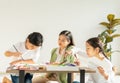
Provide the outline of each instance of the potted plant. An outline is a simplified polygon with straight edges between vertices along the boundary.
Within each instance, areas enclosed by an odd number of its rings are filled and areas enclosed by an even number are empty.
[[[103,47],[105,53],[108,57],[109,58],[111,59],[111,54],[116,51],[113,51],[110,43],[113,42],[114,38],[120,37],[120,34],[115,33],[117,30],[116,26],[120,25],[120,18],[115,18],[115,15],[113,14],[108,14],[107,17],[108,22],[101,22],[100,25],[102,25],[107,29],[105,30],[98,35],[98,36],[101,40],[104,46]]]

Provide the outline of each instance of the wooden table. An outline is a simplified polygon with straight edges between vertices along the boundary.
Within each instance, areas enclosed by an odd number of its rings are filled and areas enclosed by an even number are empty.
[[[60,73],[62,72],[63,74],[63,72],[68,73],[68,83],[72,83],[72,82],[71,78],[72,80],[71,73],[80,73],[80,83],[85,83],[85,73],[95,73],[95,71],[89,68],[83,67],[78,67],[64,66],[46,66],[46,70],[28,70],[14,69],[8,69],[7,68],[6,73],[19,73],[19,83],[24,83],[24,77],[25,73],[57,73],[55,72]]]

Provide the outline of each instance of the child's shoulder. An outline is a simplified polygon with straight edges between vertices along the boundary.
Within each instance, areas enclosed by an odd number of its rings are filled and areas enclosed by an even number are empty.
[[[58,49],[57,47],[55,48],[53,48],[51,52],[53,53],[54,52]]]
[[[57,48],[53,48],[52,51],[55,50],[59,49],[56,47]]]

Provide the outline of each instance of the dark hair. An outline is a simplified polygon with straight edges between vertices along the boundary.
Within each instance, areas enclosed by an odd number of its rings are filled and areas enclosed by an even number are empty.
[[[43,41],[43,37],[41,33],[37,32],[32,32],[34,33],[29,34],[27,38],[28,40],[29,38],[29,42],[36,46],[42,46]]]
[[[73,36],[72,38],[72,33],[71,32],[67,30],[63,30],[59,35],[59,36],[62,35],[66,36],[68,42],[69,41],[70,41],[70,45],[69,43],[68,47],[72,45],[74,45]]]
[[[90,44],[93,48],[97,48],[98,47],[99,48],[99,52],[101,52],[108,60],[108,58],[105,54],[104,52],[102,43],[98,37],[95,37],[88,39],[86,42]]]

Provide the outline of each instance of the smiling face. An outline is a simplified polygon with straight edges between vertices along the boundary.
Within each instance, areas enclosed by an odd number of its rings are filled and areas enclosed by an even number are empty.
[[[60,47],[60,48],[64,49],[65,48],[69,45],[70,41],[67,39],[65,35],[60,35],[58,40],[58,44]]]
[[[29,42],[29,39],[27,39],[25,44],[26,48],[26,49],[31,50],[37,49],[39,46],[36,46]]]
[[[97,56],[99,53],[99,49],[97,48],[93,48],[90,44],[86,42],[86,51],[88,56],[90,57]]]

